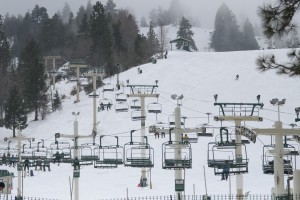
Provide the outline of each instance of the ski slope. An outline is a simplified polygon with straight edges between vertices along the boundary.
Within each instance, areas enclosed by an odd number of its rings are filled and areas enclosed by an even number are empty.
[[[271,50],[263,51],[226,52],[222,53],[210,52],[194,52],[170,51],[167,60],[158,60],[157,64],[146,64],[138,67],[142,70],[142,74],[137,74],[137,67],[131,69],[120,74],[120,81],[125,84],[129,78],[130,84],[155,84],[155,80],[158,80],[158,87],[156,92],[160,94],[159,101],[162,105],[162,114],[158,114],[158,121],[168,123],[168,117],[173,114],[176,102],[170,98],[172,94],[184,95],[181,108],[182,114],[187,117],[185,128],[192,128],[207,122],[207,112],[212,113],[209,123],[220,128],[220,122],[213,121],[213,116],[218,115],[218,107],[214,106],[214,100],[213,95],[218,94],[218,102],[247,103],[257,103],[256,96],[261,94],[261,102],[265,103],[264,109],[260,110],[260,116],[264,118],[263,122],[255,122],[244,124],[249,127],[271,128],[277,119],[277,107],[272,106],[268,101],[274,98],[282,99],[286,97],[286,104],[280,108],[281,112],[281,118],[285,127],[294,122],[295,117],[294,108],[300,106],[300,89],[299,78],[291,78],[287,76],[277,76],[273,70],[265,73],[260,73],[256,70],[255,59],[260,55],[272,52],[281,62],[288,62],[286,56],[287,50]],[[162,143],[168,141],[168,136],[165,138],[155,139],[153,134],[149,134],[146,128],[146,134],[149,140],[149,144],[155,149],[155,167],[151,170],[152,190],[148,187],[142,188],[138,187],[139,180],[141,174],[140,169],[121,166],[115,169],[95,169],[91,166],[86,166],[81,169],[79,184],[79,199],[87,199],[92,200],[108,198],[125,197],[127,189],[129,197],[163,195],[169,195],[174,194],[174,170],[162,170],[161,151]],[[80,112],[78,119],[80,135],[90,135],[92,131],[93,120],[92,109],[92,99],[82,91],[80,95],[80,102],[75,104],[76,96],[69,96],[74,83],[63,81],[56,84],[60,94],[65,94],[66,98],[62,101],[63,109],[50,114],[46,120],[30,121],[28,127],[21,133],[29,137],[35,137],[37,141],[44,139],[46,145],[54,143],[54,133],[73,134],[73,127],[74,117],[71,112]],[[202,137],[196,144],[192,144],[193,161],[192,168],[185,171],[186,179],[185,194],[193,194],[193,184],[196,190],[196,194],[205,194],[205,187],[203,166],[205,166],[208,194],[229,194],[229,181],[221,181],[220,176],[214,176],[213,169],[207,167],[207,144],[215,139]],[[24,196],[29,196],[59,199],[63,200],[70,199],[70,192],[69,179],[72,175],[72,167],[68,164],[55,165],[51,164],[51,172],[34,171],[35,177],[24,177]],[[249,173],[244,175],[244,192],[250,191],[250,194],[270,194],[273,186],[273,176],[263,174],[261,160],[263,145],[271,143],[270,137],[259,136],[256,143],[247,145],[247,149],[249,161]],[[134,140],[139,140],[140,121],[131,121],[131,110],[127,113],[116,113],[113,106],[111,111],[97,112],[98,129],[98,135],[119,136],[119,144],[123,145],[130,141],[129,134],[130,130],[139,130],[134,133]],[[102,87],[97,90],[101,98],[105,97],[113,100],[115,105],[115,94],[120,92],[129,93],[129,89],[125,87],[119,91],[102,93]],[[146,127],[156,123],[155,114],[147,113]],[[4,128],[0,128],[2,138],[12,136],[12,131]],[[115,144],[115,138],[106,136],[102,144]],[[231,192],[236,193],[235,176],[231,176]],[[107,84],[116,84],[116,76],[103,80]],[[13,194],[17,194],[17,178],[14,178]],[[1,165],[1,169],[8,169],[17,175],[17,168],[9,168]],[[235,123],[223,122],[223,126],[232,127]],[[146,99],[146,105],[157,100],[155,99]],[[81,139],[79,143],[93,142],[88,139]],[[6,147],[7,143],[1,142],[2,147]],[[235,80],[235,75],[239,74],[239,80]],[[215,136],[219,133],[215,129]],[[95,142],[99,143],[99,136]],[[59,141],[68,141],[63,138]]]

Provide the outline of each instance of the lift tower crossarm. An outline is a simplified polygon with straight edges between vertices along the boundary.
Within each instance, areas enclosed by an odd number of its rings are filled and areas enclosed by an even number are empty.
[[[158,98],[159,96],[159,94],[128,94],[128,97],[134,97],[138,98],[142,96],[148,98],[146,97],[153,98]]]
[[[263,121],[263,118],[258,116],[215,116],[214,119],[216,121],[233,121],[237,120],[244,121]]]
[[[241,112],[250,112],[250,115],[248,116],[253,116],[256,107],[262,107],[265,105],[262,103],[214,103],[215,107],[216,105],[220,106],[220,110],[222,113],[224,117],[225,115],[225,111],[224,109],[228,107],[234,109],[234,108],[238,108],[238,106],[241,107],[249,106],[249,108],[243,108],[246,110],[241,110]]]
[[[289,135],[295,136],[299,135],[300,137],[300,129],[283,129],[279,130],[275,128],[276,129],[272,128],[268,129],[263,129],[253,128],[255,129],[251,129],[258,135],[282,135],[291,136]]]

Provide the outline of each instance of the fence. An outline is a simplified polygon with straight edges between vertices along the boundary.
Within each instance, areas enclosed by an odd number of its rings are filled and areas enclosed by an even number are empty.
[[[8,195],[0,194],[0,200],[14,200],[18,197],[13,195]],[[24,196],[22,200],[58,200],[56,199],[43,198],[37,197],[28,197]]]
[[[300,194],[296,195],[291,195],[277,196],[277,197],[273,195],[255,194],[251,194],[242,196],[232,195],[208,195],[206,198],[206,195],[186,195],[182,197],[181,200],[295,200],[300,200]],[[100,199],[98,200],[180,200],[180,199],[177,199],[175,195],[168,195],[164,196],[154,196],[138,197],[120,198]]]

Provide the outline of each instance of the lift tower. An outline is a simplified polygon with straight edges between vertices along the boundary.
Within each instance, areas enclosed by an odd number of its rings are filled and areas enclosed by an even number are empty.
[[[52,76],[53,92],[55,89],[55,76],[57,72],[55,67],[56,65],[56,59],[60,59],[63,57],[61,56],[57,56],[51,55],[53,56],[46,56],[44,57],[46,66],[47,66],[47,61],[52,59],[53,63],[52,61],[53,65],[53,69],[50,71],[49,72]]]
[[[233,121],[235,122],[235,126],[237,127],[241,126],[241,122],[244,121],[260,121],[264,120],[259,116],[259,108],[263,107],[263,103],[260,103],[260,95],[257,96],[257,103],[221,103],[217,102],[218,95],[214,95],[215,101],[214,105],[219,107],[219,115],[214,118],[217,121]],[[243,197],[243,174],[241,173],[236,175],[236,183],[237,191],[236,193],[239,199]],[[242,148],[241,144],[242,144],[241,136],[240,134],[236,134],[236,148],[235,153],[236,158],[241,158],[236,160],[238,161],[239,159],[242,163]]]
[[[21,142],[25,140],[28,141],[28,139],[31,143],[31,140],[34,141],[34,138],[30,138],[24,137],[21,133],[21,129],[19,128],[18,132],[17,137],[6,138],[3,140],[8,141],[17,141],[18,143],[18,162],[17,166],[18,174],[18,182],[17,193],[17,197],[15,197],[15,200],[22,200],[23,198],[23,186],[22,181],[23,173],[23,166],[21,156],[22,147]]]
[[[181,107],[182,103],[183,95],[178,96],[175,94],[171,95],[172,99],[177,101],[176,104],[175,111],[174,109],[175,123],[170,121],[170,125],[174,126],[176,127],[165,128],[161,128],[154,126],[149,127],[149,133],[160,133],[165,132],[165,133],[169,132],[169,141],[162,144],[162,148],[163,147],[162,151],[163,156],[162,157],[162,169],[173,169],[175,172],[175,185],[176,199],[182,199],[182,194],[185,190],[184,170],[192,168],[192,155],[191,144],[195,138],[184,138],[183,134],[191,133],[195,133],[195,135],[207,137],[211,137],[214,135],[211,133],[207,133],[201,128],[197,128],[197,127],[193,129],[189,128],[182,128],[182,125],[184,125],[184,122],[182,122],[183,117],[181,115]],[[172,134],[174,135],[173,140],[172,139]]]
[[[129,80],[127,80],[127,87],[131,88],[130,89],[130,94],[126,95],[129,97],[141,98],[140,99],[141,102],[140,117],[138,117],[141,122],[141,143],[145,144],[145,118],[146,120],[145,111],[145,98],[157,98],[159,97],[159,93],[158,95],[155,90],[158,86],[158,80],[155,81],[156,84],[154,85],[133,85],[129,84]],[[141,186],[143,187],[147,186],[146,169],[142,168],[141,173],[141,180],[146,180],[146,184]],[[143,149],[141,150],[142,155],[145,155],[145,150]]]
[[[77,73],[77,76],[75,80],[73,80],[77,82],[77,98],[76,103],[77,103],[81,100],[79,99],[80,85],[80,81],[79,79],[80,69],[85,68],[89,67],[88,66],[86,61],[84,60],[72,60],[71,62],[70,60],[69,68],[75,68]]]
[[[75,117],[74,124],[73,122],[74,130],[74,134],[72,135],[63,134],[59,133],[55,133],[55,140],[58,138],[62,137],[65,138],[70,138],[74,140],[73,154],[73,158],[71,158],[73,166],[74,166],[73,173],[74,183],[74,187],[72,195],[74,198],[74,200],[79,200],[79,188],[80,166],[78,147],[78,141],[76,141],[80,138],[89,138],[93,137],[93,134],[84,136],[78,134],[78,125],[77,116],[81,113],[77,112],[79,113],[72,112],[72,113]],[[77,161],[78,163],[75,162]]]
[[[89,95],[89,97],[93,98],[93,130],[92,132],[94,136],[93,141],[93,143],[95,143],[95,139],[97,132],[97,127],[96,110],[97,109],[96,102],[96,98],[97,98],[100,96],[96,94],[96,85],[97,77],[100,77],[102,81],[104,75],[102,70],[98,71],[95,69],[91,72],[84,75],[92,78],[93,86],[93,94]]]
[[[282,128],[282,123],[280,120],[280,106],[284,105],[286,100],[284,99],[283,98],[280,102],[276,97],[269,102],[273,105],[278,107],[278,119],[279,120],[275,121],[274,128],[266,129],[251,129],[258,135],[268,135],[270,136],[275,135],[275,149],[273,153],[274,155],[274,182],[275,188],[274,192],[276,197],[281,197],[285,195],[284,182],[284,164],[283,155],[284,155],[292,152],[285,152],[284,149],[283,136],[292,135],[296,138],[300,136],[300,129],[286,129]],[[299,184],[297,187],[300,188]]]

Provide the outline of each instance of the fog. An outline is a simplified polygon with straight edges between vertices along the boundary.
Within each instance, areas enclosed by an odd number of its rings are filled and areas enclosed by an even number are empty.
[[[223,2],[231,9],[238,19],[238,20],[242,20],[248,17],[253,24],[260,24],[259,19],[257,15],[257,8],[270,0],[201,0],[179,0],[182,5],[188,9],[187,16],[191,16],[199,19],[201,26],[207,28],[211,28],[213,27],[215,15],[217,10]],[[51,16],[56,12],[64,7],[65,2],[67,2],[71,8],[74,14],[76,14],[80,5],[86,6],[88,0],[64,0],[66,1],[58,0],[0,0],[0,14],[4,15],[7,13],[15,15],[19,14],[24,15],[27,11],[31,11],[34,7],[37,4],[44,7],[48,9],[48,14]],[[135,15],[138,22],[142,16],[148,18],[148,13],[151,9],[160,7],[164,9],[168,9],[170,4],[171,0],[114,0],[118,8],[129,9]],[[102,3],[105,4],[107,0],[101,0]],[[91,0],[93,5],[97,0]]]

